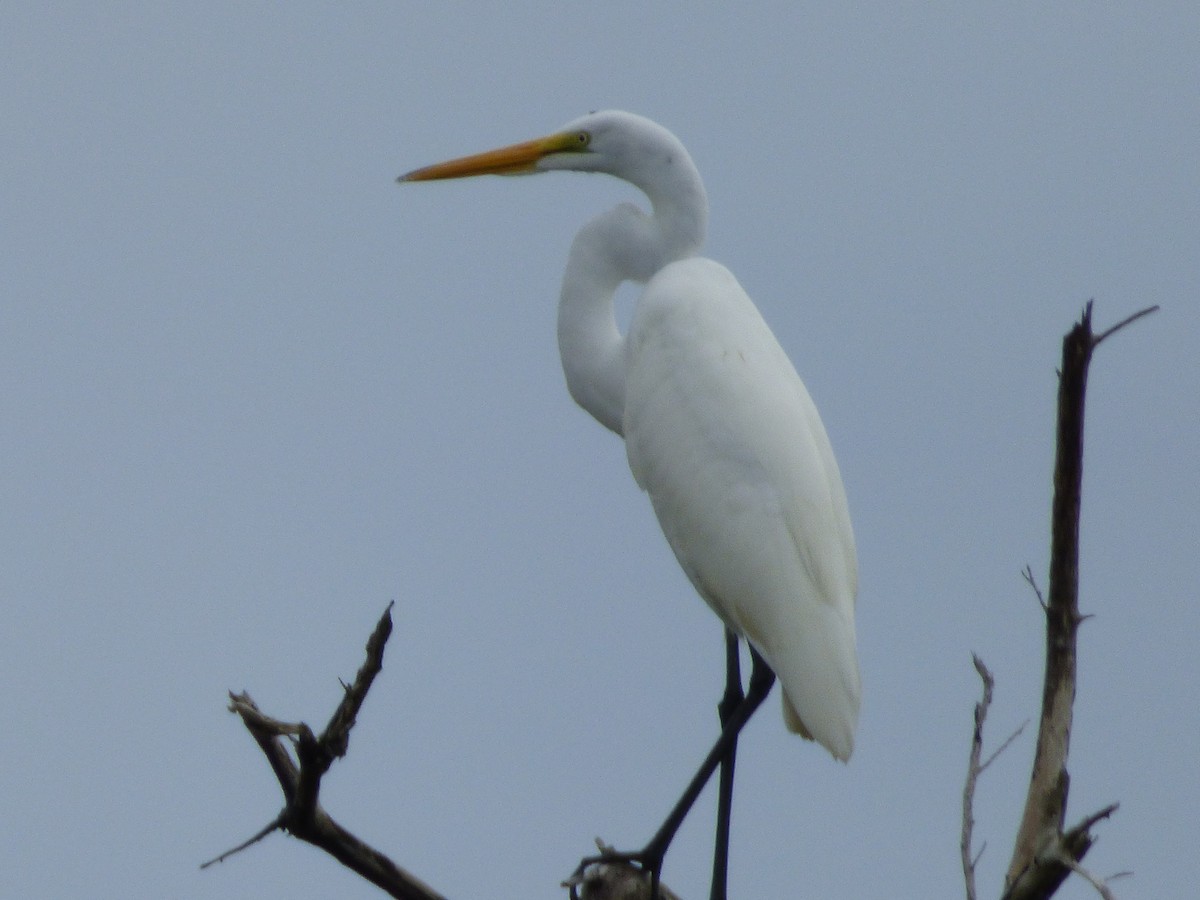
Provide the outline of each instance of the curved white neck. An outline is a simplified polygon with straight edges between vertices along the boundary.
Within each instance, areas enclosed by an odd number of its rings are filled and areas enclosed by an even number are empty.
[[[625,396],[625,342],[616,323],[613,299],[622,281],[646,282],[666,264],[695,255],[703,243],[707,221],[707,203],[702,182],[687,153],[675,159],[671,177],[657,179],[655,189],[639,184],[652,202],[655,215],[649,216],[630,203],[622,204],[587,223],[575,237],[564,274],[558,313],[558,339],[561,359],[569,391],[578,404],[609,429],[621,436]]]

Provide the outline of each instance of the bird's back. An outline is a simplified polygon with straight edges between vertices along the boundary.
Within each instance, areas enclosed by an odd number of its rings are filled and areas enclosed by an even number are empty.
[[[839,760],[850,756],[859,707],[860,687],[855,646],[854,609],[857,581],[854,541],[839,471],[819,415],[790,361],[731,272],[709,259],[692,258],[667,265],[647,284],[628,331],[623,429],[630,466],[640,486],[648,492],[667,539],[692,583],[721,618],[755,645],[778,676],[783,689],[785,719],[791,729],[820,742]]]

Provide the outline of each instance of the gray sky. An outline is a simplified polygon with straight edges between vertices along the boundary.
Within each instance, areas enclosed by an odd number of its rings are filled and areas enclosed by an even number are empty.
[[[375,891],[311,849],[280,835],[211,871],[196,865],[253,833],[276,813],[281,798],[261,755],[224,706],[226,688],[248,689],[271,714],[323,723],[383,606],[395,598],[397,633],[346,760],[327,779],[324,801],[343,823],[452,897],[550,897],[596,834],[624,848],[642,844],[715,734],[722,665],[720,628],[678,570],[618,443],[567,398],[556,353],[553,311],[566,250],[579,223],[634,192],[613,179],[567,175],[397,187],[393,177],[417,165],[544,133],[592,108],[622,107],[656,118],[682,137],[705,177],[713,213],[708,252],[734,270],[792,356],[820,408],[842,465],[860,549],[859,639],[865,691],[856,755],[847,767],[785,732],[774,698],[750,727],[740,749],[731,877],[733,897],[962,896],[956,842],[976,680],[969,653],[980,652],[999,681],[988,733],[992,746],[1039,709],[1042,645],[1039,608],[1019,574],[1027,562],[1045,584],[1054,393],[1060,339],[1090,297],[1099,328],[1155,302],[1164,310],[1101,348],[1090,381],[1082,556],[1083,626],[1072,760],[1071,820],[1120,800],[1087,862],[1100,875],[1131,869],[1120,896],[1191,897],[1200,878],[1197,833],[1200,382],[1200,9],[1194,4],[836,4],[744,6],[481,4],[6,4],[0,16],[0,274],[0,722],[4,897],[375,897]],[[1011,847],[1033,745],[1033,728],[984,776],[976,811],[984,895],[995,896]],[[664,879],[690,899],[706,896],[713,806],[707,794],[669,855]],[[1094,897],[1080,882],[1060,896]]]

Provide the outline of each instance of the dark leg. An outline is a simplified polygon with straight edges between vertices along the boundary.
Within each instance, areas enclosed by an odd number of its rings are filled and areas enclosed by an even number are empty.
[[[576,871],[581,873],[585,867],[593,863],[609,861],[637,862],[651,877],[651,897],[658,898],[657,887],[665,853],[683,821],[715,770],[729,754],[741,730],[769,693],[776,676],[752,645],[750,649],[753,665],[748,691],[745,696],[731,712],[720,735],[681,797],[649,843],[640,851],[623,853],[615,852],[584,858]]]
[[[737,747],[735,741],[720,764],[718,806],[710,900],[725,900],[728,864],[731,806]],[[725,693],[717,707],[723,730],[744,698],[741,680],[738,639],[735,633],[726,627],[725,632],[727,672]]]

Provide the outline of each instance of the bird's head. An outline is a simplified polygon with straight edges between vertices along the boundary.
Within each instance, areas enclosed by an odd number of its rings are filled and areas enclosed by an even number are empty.
[[[397,181],[408,182],[457,178],[488,174],[518,175],[558,170],[608,173],[644,187],[644,177],[654,169],[688,159],[687,154],[680,142],[666,129],[651,120],[628,112],[610,110],[591,113],[574,120],[550,135],[417,169],[400,177]]]

